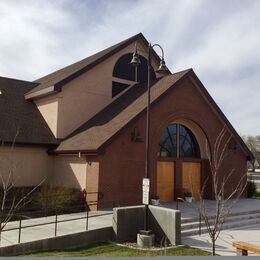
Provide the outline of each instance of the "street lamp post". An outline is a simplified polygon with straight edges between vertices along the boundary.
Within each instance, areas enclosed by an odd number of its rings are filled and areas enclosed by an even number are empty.
[[[151,45],[151,43],[149,43],[148,48],[148,52],[147,67],[148,71],[147,78],[147,108],[146,117],[147,115],[146,122],[146,140],[145,147],[146,151],[145,164],[145,173],[144,177],[149,180],[150,174],[150,96],[151,78],[150,76],[151,72],[151,53],[154,47],[156,47],[156,46],[160,48],[162,53],[162,56],[159,67],[157,71],[159,73],[166,74],[170,73],[165,63],[164,58],[164,52],[161,46],[158,44]],[[136,67],[136,71],[137,73],[137,68],[141,63],[137,50],[137,48],[135,45],[135,52],[133,53],[133,57],[130,63],[132,65]],[[149,196],[149,192],[148,195],[148,203],[145,203],[145,207],[144,226],[144,231],[149,232],[148,229],[148,214]]]

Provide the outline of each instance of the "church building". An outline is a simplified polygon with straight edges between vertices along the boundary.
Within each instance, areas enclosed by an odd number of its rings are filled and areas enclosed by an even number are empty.
[[[0,77],[0,139],[3,144],[0,148],[1,171],[4,176],[11,159],[16,165],[14,174],[17,186],[35,186],[45,177],[51,185],[73,187],[85,192],[87,201],[100,201],[100,208],[108,206],[111,201],[121,205],[133,205],[142,203],[142,181],[145,172],[147,87],[147,55],[148,40],[140,33],[132,37],[93,55],[32,82]],[[224,128],[226,132],[225,137],[228,143],[221,143],[219,149],[226,147],[226,153],[218,173],[221,178],[233,170],[224,191],[233,188],[246,173],[247,162],[252,160],[253,156],[243,141],[203,85],[192,69],[164,74],[156,71],[162,60],[153,50],[151,54],[150,132],[149,167],[150,195],[158,195],[162,201],[172,201],[179,197],[184,197],[184,193],[191,192],[193,197],[197,199],[206,179],[205,198],[213,198],[210,161],[215,148],[216,140]],[[141,62],[137,68],[130,65],[135,50]]]

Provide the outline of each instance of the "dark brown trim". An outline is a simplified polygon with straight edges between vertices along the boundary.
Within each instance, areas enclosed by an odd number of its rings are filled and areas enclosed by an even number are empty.
[[[221,118],[231,131],[234,136],[240,144],[246,154],[246,156],[250,156],[251,160],[255,159],[254,158],[253,154],[251,152],[231,124],[220,109],[208,92],[204,86],[198,78],[194,72],[193,69],[189,69],[185,75],[184,75],[157,98],[151,104],[151,108],[157,104],[165,95],[166,97],[171,90],[172,92],[172,88],[175,87],[179,86],[184,80],[190,78],[188,77],[192,77],[198,85],[198,86],[202,92],[206,97],[212,106],[220,116]],[[145,107],[141,112],[133,118],[124,126],[119,130],[110,138],[99,147],[100,150],[104,150],[106,146],[113,142],[114,138],[115,138],[119,135],[131,124],[136,121],[143,116],[146,111]]]
[[[28,100],[30,99],[42,97],[53,93],[55,93],[58,91],[55,88],[55,86],[52,86],[45,88],[38,91],[26,94],[25,95],[25,99]]]
[[[98,155],[100,154],[98,150],[74,150],[58,151],[56,150],[52,152],[55,154],[67,155],[71,154],[75,155],[81,153],[83,155]]]
[[[54,144],[38,143],[33,143],[19,142],[15,142],[15,143],[8,141],[2,141],[1,143],[3,147],[8,146],[8,147],[12,146],[17,147],[44,147],[52,149],[56,148],[59,144]]]
[[[112,143],[115,138],[119,135],[126,129],[128,128],[128,126],[135,122],[143,116],[146,112],[146,107],[141,111],[126,124],[120,129],[112,136],[99,147],[99,150],[104,150],[108,145]],[[164,92],[156,99],[151,103],[151,109],[160,99],[169,93],[167,92],[174,86],[180,85],[182,81],[186,79],[188,76],[187,77],[188,72],[184,75],[178,80]],[[158,81],[154,84],[157,84],[160,81]],[[145,93],[141,95],[143,95],[147,92],[143,92]],[[151,87],[153,88],[154,85]]]
[[[123,43],[108,53],[104,55],[98,59],[91,63],[87,65],[83,68],[76,72],[59,82],[55,84],[55,87],[60,89],[66,84],[94,67],[105,60],[113,55],[133,42],[137,40],[143,40],[148,47],[148,43],[149,44],[145,37],[144,37],[142,33],[139,33],[131,38],[127,41]],[[157,55],[155,51],[153,51],[153,54],[159,62],[160,60],[160,59],[158,55]]]
[[[133,42],[139,40],[143,40],[148,47],[148,42],[142,33],[140,33],[136,35],[123,42],[123,43],[116,47],[112,50],[96,60],[87,65],[81,69],[75,72],[64,79],[54,84],[54,91],[61,91],[63,86],[69,82],[83,74],[105,60],[113,55]],[[154,50],[152,50],[152,53],[157,61],[160,62],[160,58]],[[38,92],[36,89],[36,91],[30,90],[32,91],[28,92],[28,96]],[[51,93],[49,94],[53,93],[55,92],[49,92]]]
[[[186,162],[200,162],[204,159],[200,158],[191,158],[185,157],[181,158],[173,157],[157,157],[157,161],[170,161],[177,162],[175,161]]]
[[[193,78],[198,85],[203,94],[205,95],[207,99],[219,115],[224,122],[228,127],[241,146],[242,150],[246,153],[246,155],[251,157],[251,161],[252,160],[254,159],[254,155],[252,153],[246,145],[242,139],[236,131],[232,125],[221,110],[216,103],[207,90],[197,76],[191,68],[191,71],[188,72],[189,76]]]

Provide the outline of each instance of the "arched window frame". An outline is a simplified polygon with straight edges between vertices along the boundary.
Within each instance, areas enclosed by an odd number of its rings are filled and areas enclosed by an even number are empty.
[[[179,124],[171,124],[166,127],[162,135],[161,135],[158,152],[158,157],[179,158],[200,158],[200,149],[197,141],[195,136],[190,129],[183,125]],[[169,139],[171,144],[169,147]],[[186,146],[186,149],[183,147]]]
[[[140,55],[139,56],[141,63],[138,67],[135,68],[129,64],[132,58],[133,54],[131,53],[125,53],[118,59],[114,66],[112,77],[113,75],[112,88],[112,98],[116,96],[131,85],[133,85],[136,83],[143,83],[147,81],[148,68],[147,65],[147,60],[144,56]],[[151,80],[155,79],[157,77],[153,68],[151,68]]]

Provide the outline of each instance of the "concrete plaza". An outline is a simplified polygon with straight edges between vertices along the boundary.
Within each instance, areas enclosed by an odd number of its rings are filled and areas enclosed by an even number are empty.
[[[260,246],[260,224],[257,225],[249,226],[231,229],[229,230],[223,230],[220,235],[216,243],[216,254],[223,256],[232,256],[236,255],[236,249],[232,246],[232,242],[241,241],[254,244]],[[196,236],[186,237],[181,240],[183,244],[202,249],[208,251],[212,252],[212,244],[210,238],[208,234],[202,234],[201,236],[197,235]],[[251,252],[248,252],[249,256],[250,255],[260,256],[258,255]]]
[[[229,256],[236,255],[236,249],[232,245],[233,242],[238,241],[242,241],[254,244],[260,246],[260,223],[255,225],[242,226],[235,228],[227,229],[223,229],[216,243],[216,254],[225,256]],[[247,199],[243,198],[236,201],[230,201],[228,205],[232,208],[231,209],[230,214],[242,214],[247,213],[260,212],[260,199]],[[211,252],[212,243],[208,234],[205,234],[182,237],[182,244],[187,245]],[[182,219],[193,219],[198,218],[198,210],[197,212],[198,204],[197,202],[189,203],[179,202],[178,205],[179,210],[181,210]],[[207,210],[208,214],[213,216],[215,211],[215,201],[210,200],[206,200],[205,203]],[[167,203],[162,203],[161,207],[177,208],[176,202],[169,202]],[[250,252],[249,251],[249,255],[257,255]]]

